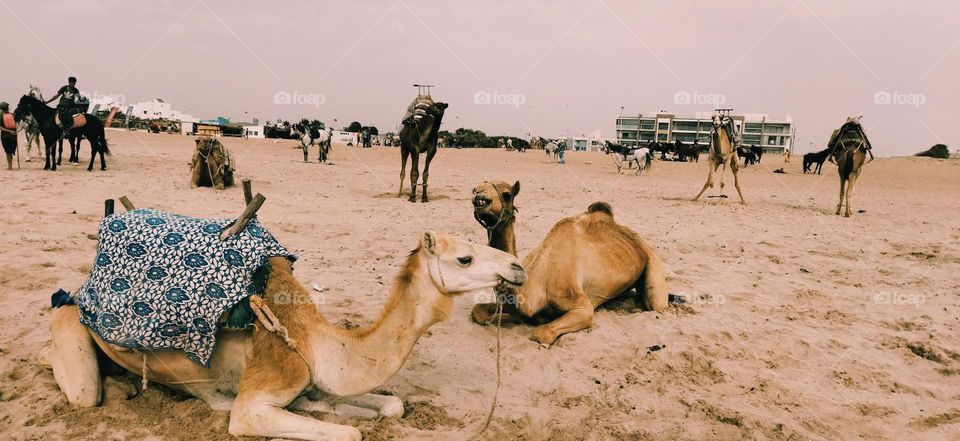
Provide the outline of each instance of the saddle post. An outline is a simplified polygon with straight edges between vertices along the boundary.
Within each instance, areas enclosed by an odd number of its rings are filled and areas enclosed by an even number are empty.
[[[266,198],[258,192],[253,198],[250,203],[247,204],[244,210],[230,228],[223,230],[220,234],[220,239],[224,240],[244,230],[249,222],[255,215],[265,201]]]
[[[127,211],[131,211],[135,209],[135,207],[129,199],[124,195],[119,198],[120,203],[121,203],[124,207]]]
[[[104,217],[107,217],[115,213],[115,201],[112,199],[106,199],[104,202]]]

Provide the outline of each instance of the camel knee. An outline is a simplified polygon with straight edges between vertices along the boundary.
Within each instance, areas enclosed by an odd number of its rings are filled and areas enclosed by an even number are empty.
[[[79,308],[73,304],[53,309],[51,327],[52,346],[49,355],[49,361],[53,371],[55,380],[71,404],[80,407],[95,407],[100,401],[102,388],[95,344],[86,327],[79,321]]]

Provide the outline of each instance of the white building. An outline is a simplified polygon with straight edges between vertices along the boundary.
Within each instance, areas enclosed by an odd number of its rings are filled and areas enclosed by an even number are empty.
[[[655,140],[661,142],[671,143],[677,140],[687,143],[698,142],[702,145],[709,145],[712,126],[712,112],[700,112],[690,116],[679,116],[671,113],[659,112],[647,112],[637,115],[622,115],[616,119],[617,142],[626,145],[644,145]],[[765,152],[781,153],[785,148],[792,148],[795,135],[795,126],[792,118],[788,116],[782,119],[771,119],[767,114],[744,114],[742,115],[731,115],[737,130],[743,135],[743,144],[747,146],[755,145],[763,148]]]
[[[136,103],[132,107],[132,112],[131,116],[142,119],[164,119],[176,121],[181,121],[198,122],[199,120],[195,117],[176,110],[173,110],[171,104],[166,102],[158,98],[152,101]]]
[[[265,138],[265,125],[249,125],[247,126],[243,126],[244,133],[244,137],[249,138]]]

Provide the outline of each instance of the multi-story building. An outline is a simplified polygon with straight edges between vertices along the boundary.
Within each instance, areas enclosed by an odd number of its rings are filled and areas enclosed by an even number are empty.
[[[712,113],[698,113],[692,116],[679,116],[670,113],[651,112],[632,116],[623,115],[617,118],[616,126],[617,142],[626,145],[644,145],[655,140],[662,142],[671,143],[678,139],[685,143],[692,143],[696,140],[700,145],[709,145],[712,126]],[[775,120],[770,118],[765,114],[746,114],[742,115],[731,115],[738,129],[743,134],[743,144],[747,146],[757,145],[763,148],[765,152],[781,153],[785,148],[793,148],[795,133],[795,127],[791,117]]]

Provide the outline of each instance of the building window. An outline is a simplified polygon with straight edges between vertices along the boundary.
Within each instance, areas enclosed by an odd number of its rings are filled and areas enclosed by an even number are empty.
[[[663,122],[662,122],[658,124],[658,128],[660,131],[664,131],[668,130],[669,126],[669,123]]]

